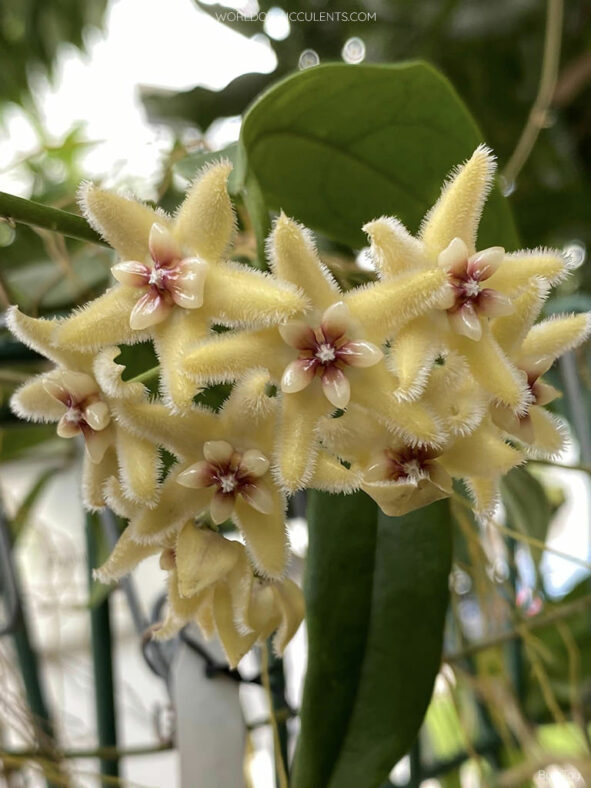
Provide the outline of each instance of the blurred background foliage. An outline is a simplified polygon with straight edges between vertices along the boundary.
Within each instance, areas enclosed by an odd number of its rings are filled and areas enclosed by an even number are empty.
[[[506,478],[503,493],[509,527],[525,539],[504,539],[493,529],[481,534],[468,513],[457,506],[452,603],[448,624],[449,671],[447,686],[437,691],[413,757],[423,762],[423,776],[438,776],[443,786],[459,786],[464,753],[486,783],[492,768],[504,769],[504,785],[528,785],[535,770],[569,758],[584,775],[591,748],[588,723],[591,709],[591,592],[585,560],[571,591],[562,600],[552,600],[539,565],[552,518],[564,503],[563,489],[550,485],[533,463],[528,470],[518,469]],[[263,89],[307,63],[339,61],[375,63],[424,58],[439,67],[456,88],[498,156],[501,172],[514,149],[537,93],[544,41],[545,5],[537,0],[356,0],[292,0],[283,10],[272,0],[259,0],[259,8],[284,20],[283,11],[376,12],[377,22],[292,22],[280,41],[262,21],[233,21],[226,24],[247,37],[264,37],[275,53],[278,65],[270,74],[244,74],[217,92],[198,85],[184,93],[143,89],[142,96],[150,121],[172,130],[175,137],[155,188],[162,206],[177,206],[183,186],[209,154],[204,136],[213,125],[240,115]],[[515,183],[500,183],[509,198],[523,246],[591,246],[591,5],[583,0],[569,0],[565,7],[561,65],[553,102],[534,150]],[[83,46],[87,28],[101,25],[107,0],[2,0],[0,7],[0,117],[10,103],[20,103],[35,122],[41,142],[38,152],[17,163],[28,172],[32,200],[74,211],[76,190],[84,175],[80,157],[90,144],[79,125],[57,142],[46,134],[36,106],[35,83],[41,72],[50,76],[61,45]],[[110,251],[41,230],[0,221],[0,296],[33,315],[60,314],[101,292],[109,282]],[[16,423],[6,405],[14,387],[43,363],[0,329],[0,371],[1,462],[42,450],[60,462],[71,462],[71,452],[57,453],[53,428]],[[552,297],[547,310],[591,309],[591,267],[583,265]],[[360,279],[353,250],[323,241],[326,257],[340,282],[351,283]],[[256,242],[243,205],[239,204],[240,228],[236,255],[247,262],[256,258]],[[489,632],[513,631],[515,635],[486,651],[472,652],[468,644],[481,633],[483,619]],[[589,407],[589,348],[578,352],[578,369]],[[229,8],[195,0],[195,12],[213,16]],[[571,396],[556,405],[574,423]],[[541,607],[548,625],[529,628]],[[539,753],[538,761],[523,771],[525,754]],[[529,581],[518,580],[518,567],[526,563]],[[25,520],[34,500],[28,498],[19,522]],[[559,609],[566,612],[558,625],[550,616]],[[557,384],[565,387],[557,371],[553,371]]]
[[[53,0],[49,2],[42,0],[2,0],[0,7],[0,114],[8,101],[26,105],[34,114],[35,102],[31,92],[31,84],[40,72],[51,76],[60,46],[66,44],[83,47],[84,34],[89,26],[100,27],[108,0],[93,0],[87,3],[76,0]]]

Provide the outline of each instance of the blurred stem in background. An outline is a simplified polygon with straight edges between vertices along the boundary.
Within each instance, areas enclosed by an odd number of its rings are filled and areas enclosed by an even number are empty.
[[[563,0],[548,0],[544,48],[539,89],[525,126],[513,153],[502,173],[507,188],[513,189],[518,175],[528,158],[535,144],[540,131],[548,124],[548,113],[554,94],[557,82],[560,60],[564,10]]]
[[[46,762],[42,767],[47,779],[47,786],[51,788],[69,783],[59,765],[61,756],[55,745],[54,728],[46,698],[46,693],[40,670],[38,656],[31,643],[28,623],[13,555],[12,534],[4,513],[0,507],[0,549],[2,559],[0,581],[9,621],[4,625],[1,635],[12,634],[15,648],[39,749],[48,752]]]
[[[100,748],[117,748],[117,740],[115,696],[114,691],[110,604],[109,596],[90,608],[91,628],[91,640],[95,690],[95,701],[98,741]],[[86,535],[89,588],[93,583],[92,571],[100,564],[99,555],[99,545],[102,531],[100,520],[96,514],[86,513]],[[119,777],[119,758],[100,758],[101,774],[106,777]],[[108,781],[103,781],[103,785],[109,785]]]
[[[276,782],[277,788],[287,788],[288,784],[287,768],[288,762],[288,737],[285,712],[287,708],[285,696],[285,680],[282,660],[275,655],[272,646],[272,638],[261,646],[261,676],[264,689],[267,697],[274,744]]]

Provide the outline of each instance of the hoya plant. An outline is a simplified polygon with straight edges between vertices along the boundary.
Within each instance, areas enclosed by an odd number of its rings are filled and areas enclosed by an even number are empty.
[[[183,200],[172,211],[84,182],[79,191],[80,218],[4,196],[0,210],[9,217],[110,246],[111,279],[105,292],[64,315],[34,318],[15,305],[7,309],[6,324],[17,339],[48,360],[45,368],[14,391],[10,408],[23,420],[56,423],[57,435],[83,443],[81,499],[89,513],[110,508],[124,525],[116,545],[94,575],[105,585],[117,583],[150,555],[158,554],[167,590],[165,612],[149,636],[166,641],[194,623],[206,638],[218,638],[230,668],[268,638],[279,657],[305,619],[309,648],[297,746],[291,763],[277,762],[278,782],[298,788],[379,788],[418,736],[442,662],[453,548],[460,520],[476,540],[497,523],[501,487],[521,468],[520,502],[535,482],[524,469],[528,460],[551,461],[562,453],[568,432],[551,405],[561,393],[547,374],[559,357],[583,344],[591,328],[590,313],[545,314],[548,296],[572,274],[572,258],[559,248],[522,248],[506,197],[498,189],[496,157],[448,81],[430,66],[417,62],[386,66],[320,65],[279,82],[255,100],[244,116],[239,142],[220,152],[194,155],[188,165],[195,173]],[[305,494],[309,541],[303,590],[292,578],[286,511]]]

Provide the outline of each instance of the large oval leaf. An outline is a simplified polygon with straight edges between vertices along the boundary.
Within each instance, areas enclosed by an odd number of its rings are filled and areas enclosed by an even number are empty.
[[[308,510],[310,541],[305,588],[309,642],[309,657],[301,715],[301,730],[292,783],[295,788],[374,788],[382,783],[397,760],[407,752],[421,725],[440,663],[451,559],[451,528],[448,501],[439,502],[400,518],[389,518],[378,512],[376,504],[363,493],[341,497],[312,491]]]
[[[412,232],[416,231],[424,214],[437,198],[443,181],[450,169],[468,157],[483,139],[473,119],[447,79],[429,65],[418,62],[389,65],[362,65],[330,64],[309,69],[283,80],[268,91],[246,113],[241,134],[241,149],[248,161],[240,163],[255,175],[269,207],[283,210],[324,235],[357,248],[367,243],[361,228],[365,222],[385,214],[398,216]],[[487,202],[479,239],[481,248],[498,243],[513,249],[518,242],[506,202],[496,189]]]

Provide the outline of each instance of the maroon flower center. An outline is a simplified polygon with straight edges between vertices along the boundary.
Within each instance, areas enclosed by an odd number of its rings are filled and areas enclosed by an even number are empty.
[[[417,448],[407,447],[399,451],[388,449],[385,452],[387,463],[386,467],[387,471],[387,478],[394,481],[406,480],[415,482],[429,477],[431,461],[437,457],[438,453],[425,448]]]
[[[333,368],[342,369],[351,363],[352,354],[348,349],[348,341],[345,335],[335,338],[326,335],[321,326],[314,330],[310,329],[311,336],[307,347],[300,349],[299,358],[305,361],[305,366],[319,376],[323,376],[328,370]]]

